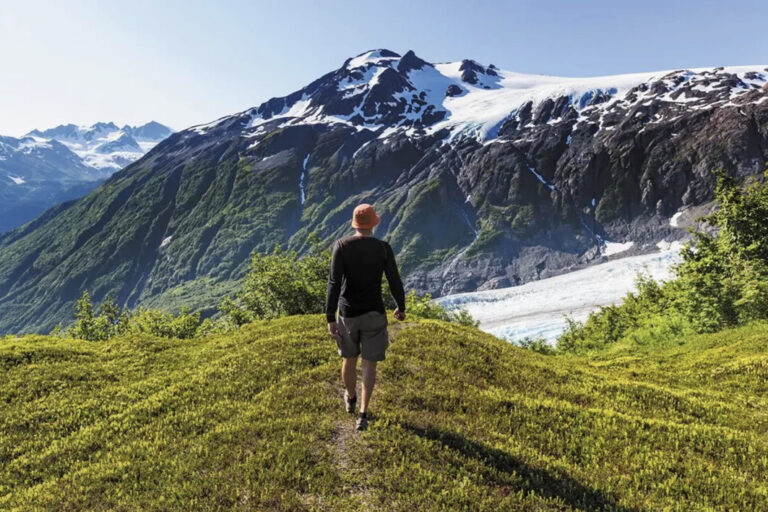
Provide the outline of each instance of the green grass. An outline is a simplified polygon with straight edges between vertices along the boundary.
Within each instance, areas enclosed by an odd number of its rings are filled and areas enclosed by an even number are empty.
[[[664,510],[768,510],[768,325],[757,324],[712,335],[694,336],[649,349],[621,346],[590,356],[546,356],[512,346],[476,330],[432,320],[399,324],[372,403],[373,420],[367,433],[353,431],[353,418],[342,411],[339,360],[318,315],[254,323],[236,334],[184,341],[137,337],[94,343],[35,336],[0,340],[0,510]]]

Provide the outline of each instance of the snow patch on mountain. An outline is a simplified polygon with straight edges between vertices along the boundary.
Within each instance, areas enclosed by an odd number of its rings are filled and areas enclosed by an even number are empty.
[[[610,256],[624,252],[630,249],[635,245],[633,241],[622,242],[624,243],[616,242],[604,241],[601,248],[601,252],[603,256]]]
[[[550,190],[554,190],[554,185],[550,183],[539,174],[533,167],[529,166],[528,167],[529,171],[543,184],[547,186]]]
[[[299,184],[300,194],[300,201],[302,205],[304,204],[306,199],[305,190],[305,186],[307,166],[310,156],[310,154],[307,154],[302,163],[302,170],[300,176]]]
[[[679,219],[680,217],[683,213],[683,211],[678,211],[671,217],[669,221],[669,225],[672,227],[679,227]]]
[[[351,69],[366,66],[372,64],[376,65],[384,62],[389,63],[400,58],[397,54],[388,50],[380,49],[375,50],[371,50],[363,53],[349,60],[346,67]]]

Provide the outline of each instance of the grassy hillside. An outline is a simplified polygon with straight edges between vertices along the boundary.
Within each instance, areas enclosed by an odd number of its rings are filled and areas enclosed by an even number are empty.
[[[319,317],[295,317],[247,325],[237,334],[184,341],[138,337],[93,343],[36,336],[0,339],[0,510],[351,510],[768,510],[768,324],[758,324],[714,335],[692,337],[649,353],[619,347],[595,357],[545,356],[511,346],[474,329],[432,321],[399,324],[372,406],[374,417],[367,433],[354,432],[352,417],[343,412],[336,354]]]

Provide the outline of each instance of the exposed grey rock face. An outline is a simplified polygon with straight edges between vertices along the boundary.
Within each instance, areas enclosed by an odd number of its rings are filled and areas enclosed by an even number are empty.
[[[83,199],[37,220],[33,226],[0,237],[0,331],[47,328],[70,317],[74,301],[82,289],[90,290],[97,301],[110,292],[126,305],[211,307],[216,297],[229,293],[244,274],[251,250],[268,251],[277,243],[302,251],[312,231],[329,241],[348,233],[351,210],[360,202],[373,202],[383,218],[376,235],[389,240],[397,253],[408,287],[438,295],[519,284],[588,264],[611,253],[611,243],[634,242],[630,251],[655,251],[657,242],[685,237],[685,229],[670,224],[670,218],[682,208],[689,213],[711,201],[714,168],[744,177],[762,171],[768,158],[768,71],[763,67],[727,68],[583,79],[520,75],[470,61],[433,65],[408,52],[402,57],[388,50],[375,50],[347,60],[344,65],[289,96],[271,99],[258,107],[171,135],[146,156],[113,176],[107,183]]]

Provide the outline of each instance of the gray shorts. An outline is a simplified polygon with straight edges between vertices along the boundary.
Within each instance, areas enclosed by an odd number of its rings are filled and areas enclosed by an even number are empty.
[[[339,316],[338,324],[341,335],[335,337],[338,347],[339,355],[346,358],[359,356],[362,352],[363,359],[370,361],[384,361],[386,350],[389,344],[387,328],[388,323],[386,315],[376,311],[372,311],[359,316],[347,318]]]

